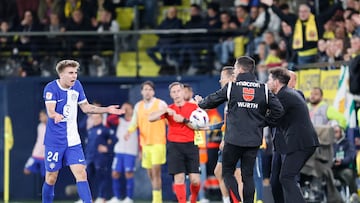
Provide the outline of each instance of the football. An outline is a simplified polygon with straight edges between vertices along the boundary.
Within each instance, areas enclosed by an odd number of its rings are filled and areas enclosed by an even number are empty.
[[[207,112],[204,110],[199,108],[195,110],[191,113],[189,120],[190,121],[190,125],[195,129],[203,128],[203,127],[207,126],[209,122],[209,118]]]

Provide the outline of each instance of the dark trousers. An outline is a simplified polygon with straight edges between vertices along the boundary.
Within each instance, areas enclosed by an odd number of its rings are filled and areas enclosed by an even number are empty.
[[[272,161],[271,168],[270,182],[272,190],[273,198],[275,203],[284,203],[284,198],[283,193],[282,186],[279,179],[281,170],[282,161],[285,156],[280,154],[278,151],[273,151]]]
[[[310,147],[305,149],[289,153],[285,155],[283,162],[281,166],[280,178],[280,182],[283,190],[285,203],[306,203],[303,197],[300,189],[298,186],[296,178],[300,172],[300,171],[310,157],[315,151],[316,147]]]
[[[112,184],[111,171],[112,173],[111,166],[111,161],[110,164],[104,167],[100,167],[96,168],[96,183],[98,188],[96,193],[98,198],[103,198],[107,199],[112,197]]]
[[[237,161],[240,160],[241,162],[241,170],[242,178],[244,186],[243,193],[243,203],[254,203],[254,197],[255,189],[253,175],[254,166],[256,159],[257,152],[259,147],[242,147],[234,145],[227,143],[225,143],[223,150],[223,161],[222,159],[223,175],[224,181],[229,191],[230,196],[233,202],[239,202],[240,200],[237,181],[233,175],[235,171]]]
[[[94,199],[98,197],[97,196],[98,187],[96,183],[97,182],[96,177],[96,168],[94,162],[90,162],[89,164],[88,162],[86,168],[88,180],[91,191],[91,193]]]
[[[355,172],[353,169],[347,168],[341,168],[337,169],[333,169],[334,177],[334,178],[338,179],[344,184],[348,186],[351,194],[356,193],[357,193],[356,176]]]

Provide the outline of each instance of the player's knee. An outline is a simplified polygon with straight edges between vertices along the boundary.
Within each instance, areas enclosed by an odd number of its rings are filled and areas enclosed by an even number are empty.
[[[78,170],[74,172],[74,175],[77,181],[83,181],[87,180],[87,175],[86,170]]]
[[[31,174],[30,170],[26,169],[23,170],[25,171],[23,171],[25,175],[27,175]]]
[[[190,174],[190,180],[191,184],[195,185],[199,185],[200,183],[200,175],[198,174]]]
[[[191,180],[191,184],[196,185],[200,185],[200,178],[194,178]]]
[[[234,175],[237,180],[241,180],[241,170],[240,169],[236,169],[234,173]]]
[[[46,183],[50,185],[54,185],[56,182],[58,174],[56,173],[47,173],[46,176],[45,181],[46,179]]]
[[[161,179],[161,168],[157,167],[154,167],[152,168],[150,174],[151,172],[151,177],[154,179]]]
[[[214,170],[214,174],[217,179],[220,180],[222,179],[222,170],[220,165],[216,165],[216,166]]]
[[[175,174],[174,177],[174,183],[177,184],[183,184],[185,181],[185,175],[182,173],[178,174]]]
[[[130,171],[125,173],[125,178],[127,179],[135,177],[134,176],[134,172]]]
[[[112,178],[115,179],[119,179],[120,177],[120,173],[116,171],[112,171]]]

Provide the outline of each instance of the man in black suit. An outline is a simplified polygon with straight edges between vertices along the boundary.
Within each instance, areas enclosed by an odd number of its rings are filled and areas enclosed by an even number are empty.
[[[286,144],[284,138],[284,136],[280,129],[272,128],[272,132],[273,144],[274,148],[272,157],[271,172],[270,181],[273,197],[275,203],[284,203],[284,200],[282,186],[279,179],[280,175],[282,162],[284,158],[284,154],[286,154]],[[290,79],[287,85],[288,87],[294,89],[299,94],[305,102],[305,98],[303,92],[299,90],[295,89],[295,88],[297,81],[297,77],[296,73],[292,71],[288,71],[290,76]]]
[[[297,184],[296,178],[299,174],[301,169],[314,152],[319,143],[316,132],[311,122],[307,106],[304,100],[300,95],[300,94],[293,89],[288,87],[287,85],[290,79],[290,75],[287,69],[278,68],[280,69],[271,69],[268,82],[269,89],[275,93],[283,106],[285,113],[281,120],[277,125],[277,129],[281,131],[281,134],[276,133],[276,136],[284,136],[283,138],[279,138],[279,140],[284,139],[284,142],[278,146],[278,150],[283,154],[284,154],[281,167],[280,178],[280,182],[282,186],[284,197],[284,203],[306,203]]]

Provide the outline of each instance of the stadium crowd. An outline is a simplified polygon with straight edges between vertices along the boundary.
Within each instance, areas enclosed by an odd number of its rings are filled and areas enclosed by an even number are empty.
[[[258,66],[257,71],[263,79],[268,67],[283,66],[293,70],[300,65],[317,62],[329,62],[349,60],[358,54],[360,45],[359,38],[360,32],[359,1],[355,0],[336,1],[332,4],[328,1],[319,1],[321,5],[315,6],[315,1],[306,1],[302,4],[279,0],[271,1],[267,0],[263,1],[256,0],[248,1],[237,0],[233,3],[214,1],[200,1],[190,5],[190,2],[184,6],[186,1],[122,1],[100,0],[96,1],[82,0],[56,0],[14,1],[2,0],[0,4],[1,40],[0,52],[4,66],[1,75],[25,76],[40,75],[46,76],[56,74],[48,68],[61,58],[71,57],[78,59],[82,66],[81,74],[93,76],[115,75],[115,65],[111,61],[115,47],[122,47],[121,42],[114,41],[114,35],[96,34],[108,31],[117,32],[122,30],[122,26],[117,17],[117,7],[141,5],[141,19],[136,23],[132,23],[132,29],[154,29],[158,30],[187,29],[207,29],[206,37],[202,37],[203,33],[195,33],[185,34],[175,30],[167,34],[155,32],[159,39],[155,47],[145,47],[148,55],[157,65],[161,67],[160,74],[172,74],[174,69],[179,69],[179,73],[190,75],[215,72],[219,73],[220,68],[224,65],[232,64],[238,54],[252,56],[256,59]],[[139,39],[125,41],[125,47],[135,48]],[[93,35],[81,33],[68,35],[63,33],[73,31],[94,31]],[[44,35],[27,35],[23,33],[44,32]],[[103,72],[96,71],[96,66],[105,65]],[[309,21],[308,25],[301,24],[300,21]],[[306,34],[304,41],[301,34]],[[6,35],[8,31],[15,34]],[[307,26],[306,31],[301,30]],[[299,12],[294,11],[298,8]]]

